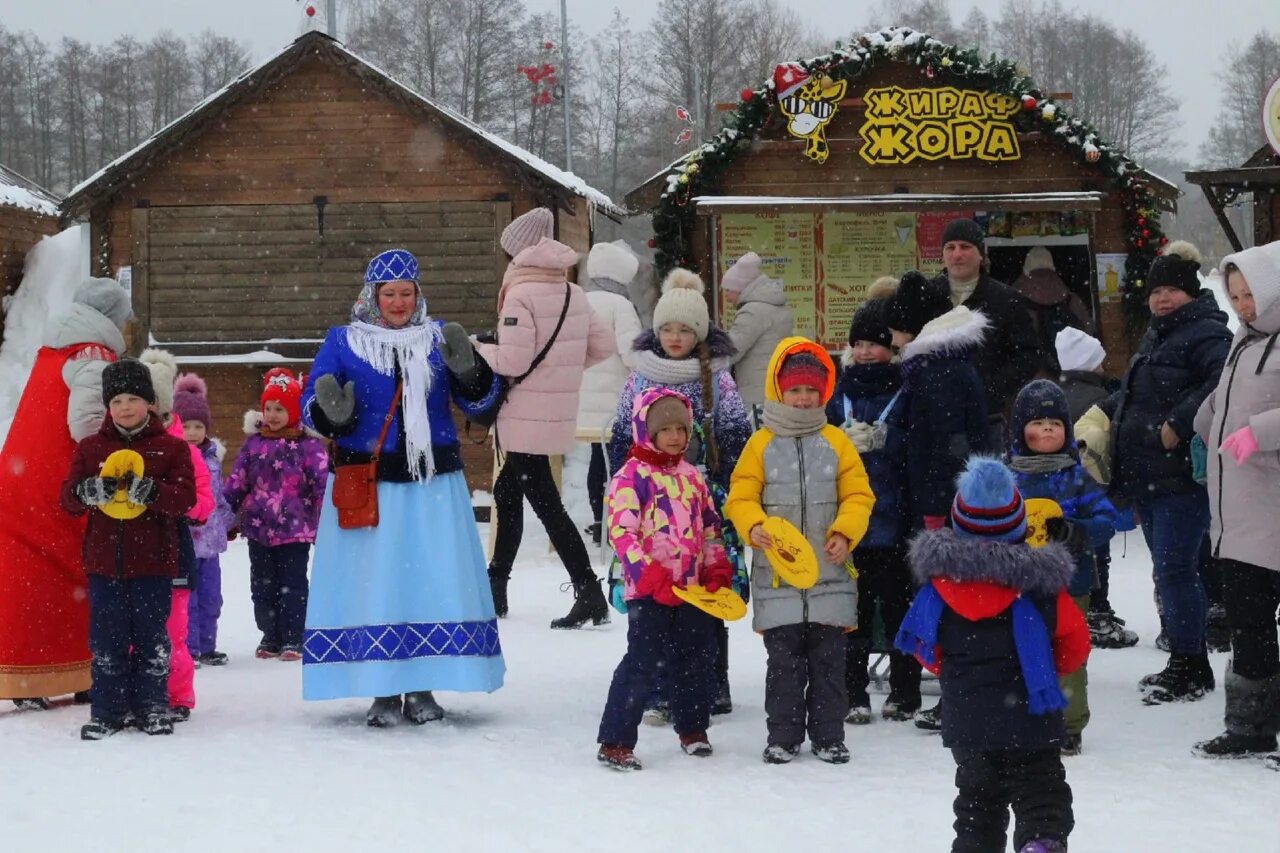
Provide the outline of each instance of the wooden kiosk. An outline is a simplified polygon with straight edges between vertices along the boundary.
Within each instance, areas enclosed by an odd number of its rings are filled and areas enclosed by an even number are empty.
[[[1252,193],[1253,232],[1251,245],[1261,245],[1280,239],[1280,155],[1268,145],[1260,149],[1238,168],[1185,172],[1187,180],[1200,186],[1210,204],[1234,250],[1239,251],[1245,248],[1244,242],[1225,212],[1226,205],[1234,203],[1244,194]]]
[[[44,237],[58,232],[58,197],[17,172],[0,165],[0,296],[11,296],[22,281],[26,252]],[[3,340],[3,320],[0,318],[0,340]]]

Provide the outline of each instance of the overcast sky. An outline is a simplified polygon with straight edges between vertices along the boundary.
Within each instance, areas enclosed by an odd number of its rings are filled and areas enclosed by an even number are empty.
[[[1180,117],[1185,134],[1174,146],[1189,157],[1205,138],[1217,110],[1214,102],[1218,89],[1214,73],[1226,44],[1247,41],[1260,27],[1280,32],[1280,1],[1266,0],[1069,0],[1068,6],[1098,15],[1141,34],[1169,74],[1171,92],[1180,105]],[[0,0],[0,24],[11,30],[29,30],[52,42],[64,36],[100,43],[127,32],[145,38],[166,27],[182,34],[193,34],[207,28],[242,39],[250,45],[257,59],[265,59],[306,29],[305,0]],[[874,0],[783,0],[803,14],[822,17],[824,32],[843,35],[866,21]],[[637,26],[646,25],[659,0],[567,0],[570,18],[590,34],[606,24],[615,6],[620,6]],[[994,19],[1001,0],[952,0],[953,15],[959,20],[975,5]],[[524,0],[532,12],[558,11],[560,0]],[[324,0],[314,0],[323,8]]]

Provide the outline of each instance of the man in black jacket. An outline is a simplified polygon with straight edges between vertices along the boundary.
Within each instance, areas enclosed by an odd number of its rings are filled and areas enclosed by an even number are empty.
[[[973,311],[981,311],[991,321],[985,342],[974,357],[974,363],[986,390],[993,445],[998,448],[1005,447],[1004,424],[1018,391],[1046,365],[1046,359],[1031,319],[1030,310],[1023,298],[1009,286],[990,277],[983,228],[972,219],[956,219],[947,225],[942,236],[942,250],[945,272],[936,280],[950,290],[953,305],[963,305]]]

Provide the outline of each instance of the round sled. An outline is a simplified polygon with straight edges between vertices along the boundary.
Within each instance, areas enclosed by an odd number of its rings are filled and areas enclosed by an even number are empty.
[[[799,529],[785,519],[778,517],[770,517],[761,525],[772,540],[772,546],[764,551],[770,565],[777,576],[797,589],[809,589],[817,583],[820,571],[817,556],[812,547]]]
[[[129,502],[127,498],[128,489],[125,480],[127,473],[140,478],[144,472],[144,465],[142,456],[134,450],[123,449],[111,453],[103,463],[99,476],[115,478],[120,482],[111,502],[98,508],[105,514],[118,520],[129,520],[135,518],[145,512],[146,506]]]
[[[673,586],[672,592],[679,598],[716,618],[726,621],[736,621],[746,615],[747,606],[745,601],[729,587],[721,587],[713,593],[698,585],[690,585],[686,587]]]
[[[1041,548],[1049,542],[1049,534],[1046,523],[1049,518],[1063,518],[1062,508],[1055,501],[1045,498],[1030,498],[1025,501],[1026,515],[1026,533],[1025,542],[1033,548]]]

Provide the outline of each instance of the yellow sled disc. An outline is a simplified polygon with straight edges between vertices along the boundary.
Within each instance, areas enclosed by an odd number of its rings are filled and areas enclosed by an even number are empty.
[[[817,583],[819,576],[819,567],[816,553],[800,530],[788,521],[779,517],[770,517],[761,525],[772,540],[773,545],[764,552],[776,576],[798,589],[809,589]]]
[[[1063,513],[1059,504],[1048,498],[1032,498],[1025,501],[1027,526],[1025,540],[1027,544],[1034,548],[1041,548],[1049,542],[1049,535],[1046,522],[1051,518],[1063,518]]]
[[[690,585],[686,587],[673,586],[673,593],[679,598],[717,618],[726,621],[735,621],[745,616],[747,609],[746,602],[729,587],[721,587],[713,593],[698,585]]]
[[[103,463],[99,476],[117,478],[119,485],[111,502],[99,507],[102,512],[110,517],[120,520],[129,520],[137,517],[146,511],[146,506],[130,503],[127,498],[127,488],[124,481],[126,474],[132,473],[136,478],[144,475],[144,464],[142,456],[134,450],[123,449],[110,454]]]

